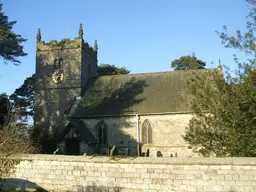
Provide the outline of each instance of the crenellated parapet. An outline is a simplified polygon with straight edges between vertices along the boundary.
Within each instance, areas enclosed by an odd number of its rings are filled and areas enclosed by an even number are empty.
[[[88,42],[84,41],[83,44],[83,48],[86,52],[92,56],[92,57],[97,58],[97,52],[98,52],[96,48],[96,50],[91,46],[90,46]]]
[[[94,47],[90,46],[88,42],[84,41],[83,36],[83,30],[82,25],[81,23],[79,29],[78,34],[79,35],[72,40],[70,38],[66,38],[59,41],[53,40],[52,40],[48,42],[43,41],[41,37],[41,31],[42,30],[38,29],[37,36],[37,51],[55,50],[59,50],[77,48],[81,48],[93,57],[96,58],[97,58],[98,47],[97,40],[95,40]]]
[[[52,40],[48,42],[44,42],[44,41],[37,42],[37,51],[42,51],[52,49],[54,50],[59,49],[60,49],[77,48],[82,47],[83,41],[83,39],[77,38],[76,38],[73,40],[71,40],[66,38],[60,41]]]

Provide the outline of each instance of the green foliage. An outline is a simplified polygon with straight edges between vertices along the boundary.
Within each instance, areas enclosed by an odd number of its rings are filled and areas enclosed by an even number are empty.
[[[200,60],[198,60],[196,56],[194,54],[191,56],[183,56],[178,59],[175,60],[171,62],[171,67],[175,69],[173,70],[181,70],[198,69],[204,69],[206,64],[204,61]]]
[[[65,45],[66,44],[70,42],[71,41],[67,38],[65,38],[61,40],[58,44],[63,48]]]
[[[57,45],[59,43],[55,40],[50,40],[48,44],[53,45]]]
[[[256,134],[256,91],[254,86],[250,80],[248,80],[241,84],[236,84],[234,83],[228,84],[224,81],[224,77],[218,72],[212,73],[206,72],[205,75],[199,76],[197,74],[189,84],[191,94],[195,97],[192,102],[192,109],[194,113],[194,117],[190,121],[184,138],[196,151],[205,156],[213,155],[220,156],[256,156],[256,144],[255,140]]]
[[[25,122],[30,119],[33,118],[34,114],[34,106],[35,86],[35,75],[31,75],[33,76],[26,78],[24,82],[20,87],[16,89],[12,95],[10,97],[11,100],[13,105],[13,110],[18,118],[23,122]]]
[[[8,95],[5,93],[1,93],[0,96],[1,99],[3,97],[8,98]]]
[[[226,67],[226,76],[224,81],[224,75],[219,72],[211,73],[206,73],[202,76],[196,75],[189,81],[189,90],[193,97],[192,105],[192,109],[194,113],[194,117],[190,120],[189,125],[183,138],[188,142],[193,149],[204,156],[215,155],[219,157],[228,156],[239,156],[256,157],[256,151],[256,86],[255,81],[256,77],[255,66],[255,58],[256,50],[254,33],[256,28],[256,8],[250,14],[248,18],[247,27],[248,32],[243,34],[239,31],[233,36],[228,35],[226,26],[223,33],[218,33],[225,47],[238,49],[246,54],[246,60],[242,62],[234,54],[234,60],[238,67],[234,72],[230,73]]]
[[[17,65],[21,63],[20,62],[18,59],[18,57],[27,55],[28,54],[23,51],[23,46],[20,44],[26,41],[26,39],[22,38],[22,36],[18,34],[15,34],[12,30],[12,29],[15,23],[16,25],[16,21],[8,21],[8,16],[5,15],[2,11],[2,4],[0,4],[0,57],[2,57],[5,61],[9,61],[12,62]]]
[[[128,74],[130,73],[130,70],[125,69],[127,68],[121,67],[116,67],[115,65],[105,64],[100,64],[98,67],[98,72],[99,76],[108,75],[113,75]]]

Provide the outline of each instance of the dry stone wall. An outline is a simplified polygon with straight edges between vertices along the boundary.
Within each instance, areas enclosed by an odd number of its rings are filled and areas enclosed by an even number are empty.
[[[22,188],[27,187],[39,186],[49,191],[79,191],[122,192],[154,192],[158,191],[179,192],[195,191],[210,192],[247,192],[256,191],[256,158],[163,158],[130,157],[128,158],[115,157],[83,156],[39,155],[30,155],[19,157],[21,161],[14,169],[14,173],[9,177],[3,179],[5,186],[20,187]],[[16,155],[11,158],[18,158]]]

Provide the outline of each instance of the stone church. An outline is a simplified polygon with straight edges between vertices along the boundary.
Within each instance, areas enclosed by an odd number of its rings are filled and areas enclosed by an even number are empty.
[[[97,59],[98,53],[98,46],[96,40],[93,48],[83,40],[83,30],[81,24],[78,35],[74,40],[66,39],[59,42],[54,40],[46,43],[41,38],[41,33],[39,28],[37,36],[36,69],[35,108],[35,127],[54,136],[56,140],[58,147],[63,154],[77,155],[81,154],[101,154],[108,155],[112,147],[115,146],[115,153],[119,155],[129,155],[134,156],[141,152],[141,155],[148,156],[169,156],[177,157],[194,156],[193,152],[188,148],[188,144],[181,138],[192,115],[189,105],[190,97],[186,90],[186,79],[193,74],[189,71],[158,72],[154,73],[133,74],[102,76],[98,76],[97,71],[98,63]]]

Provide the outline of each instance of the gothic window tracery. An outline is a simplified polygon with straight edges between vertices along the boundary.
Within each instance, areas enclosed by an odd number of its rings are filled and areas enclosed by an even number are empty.
[[[72,125],[71,125],[68,132],[65,134],[64,138],[68,139],[71,138],[78,138],[78,135],[76,131],[74,126]]]
[[[96,125],[98,133],[99,143],[102,144],[107,144],[107,126],[106,122],[102,120],[103,121],[101,121]]]
[[[147,119],[143,122],[142,127],[142,143],[145,144],[151,144],[152,142],[152,128],[150,123]]]

